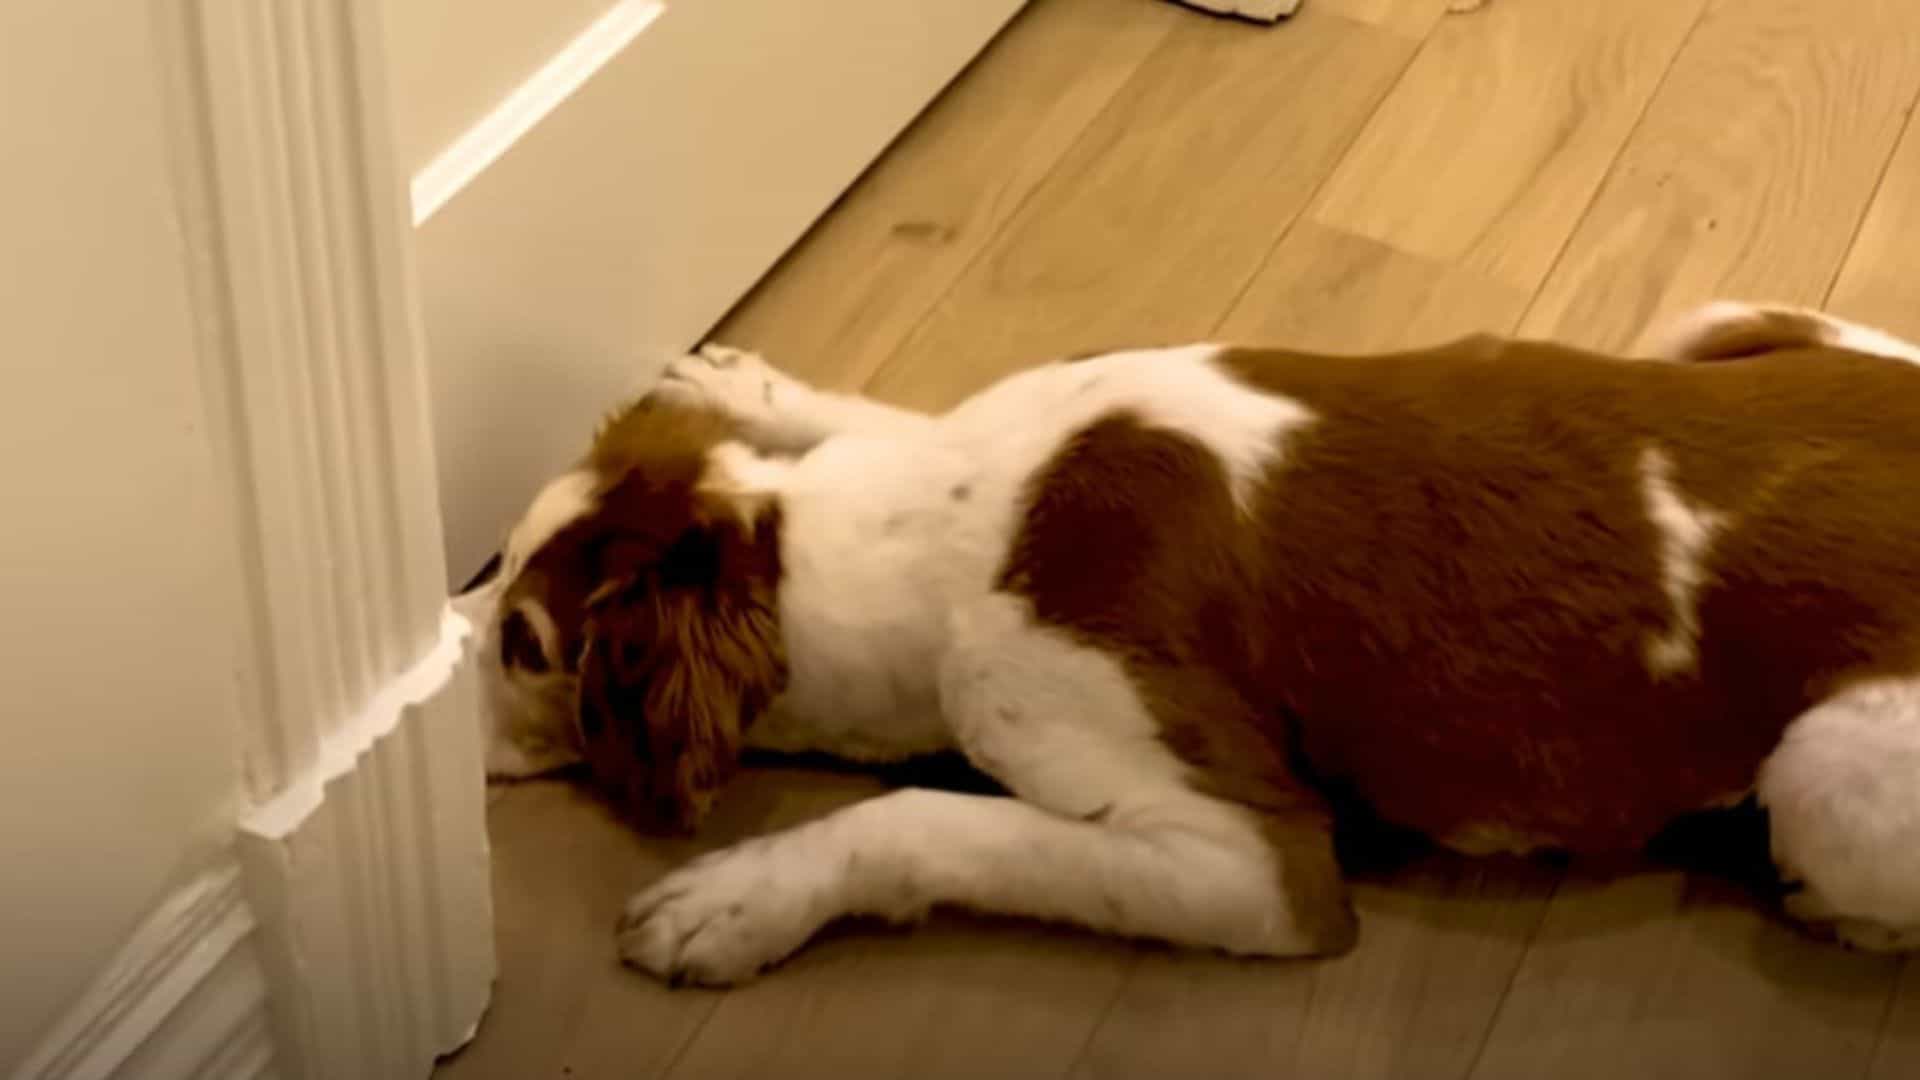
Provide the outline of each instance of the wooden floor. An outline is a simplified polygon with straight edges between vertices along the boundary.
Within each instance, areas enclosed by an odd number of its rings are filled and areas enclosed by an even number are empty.
[[[1093,347],[1227,337],[1353,351],[1419,343],[1470,330],[1516,330],[1600,346],[1630,346],[1654,318],[1718,294],[1818,304],[1920,337],[1920,127],[1907,124],[1920,90],[1920,3],[1913,0],[1498,0],[1456,15],[1447,0],[1310,0],[1295,22],[1267,30],[1199,16],[1158,0],[1038,0],[718,332],[816,381],[937,407],[1027,362]],[[473,1046],[442,1068],[446,1079],[476,1077],[1650,1077],[1920,1077],[1920,968],[1806,942],[1727,883],[1654,868],[1612,879],[1535,867],[1431,860],[1359,887],[1364,942],[1353,956],[1330,963],[1241,963],[1020,926],[941,918],[924,931],[836,931],[764,981],[728,994],[667,990],[615,965],[610,931],[622,899],[694,849],[637,839],[564,784],[530,784],[497,793],[492,810],[501,971],[494,1010]],[[729,793],[701,847],[779,826],[879,789],[874,781],[791,769],[753,772]]]

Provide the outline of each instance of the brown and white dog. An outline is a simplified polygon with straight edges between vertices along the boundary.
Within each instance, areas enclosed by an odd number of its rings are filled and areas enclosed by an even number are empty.
[[[664,386],[610,420],[579,467],[551,483],[510,536],[500,574],[480,599],[495,720],[490,769],[520,776],[583,758],[607,792],[645,821],[691,826],[747,747],[819,751],[873,763],[957,748],[1011,797],[906,789],[691,863],[632,900],[617,935],[621,956],[653,974],[719,985],[752,976],[846,914],[906,919],[947,904],[1264,957],[1340,952],[1357,934],[1330,838],[1329,790],[1460,851],[1634,852],[1677,817],[1758,794],[1793,913],[1862,946],[1899,949],[1920,940],[1920,367],[1920,349],[1865,328],[1798,310],[1719,303],[1681,322],[1653,357],[1628,360],[1524,341],[1476,338],[1418,353],[1342,358],[1206,345],[1116,353],[1024,371],[936,418],[811,389],[741,352],[711,347],[672,366]]]

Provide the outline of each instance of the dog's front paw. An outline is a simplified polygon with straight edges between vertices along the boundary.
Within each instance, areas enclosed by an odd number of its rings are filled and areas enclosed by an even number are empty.
[[[823,880],[820,860],[806,857],[791,844],[763,840],[709,855],[669,875],[628,902],[618,928],[618,950],[623,962],[673,983],[724,986],[742,982],[793,953],[835,914],[828,881]]]
[[[656,392],[666,398],[717,409],[735,419],[750,422],[764,422],[776,416],[805,386],[771,366],[760,354],[710,343],[668,365]]]

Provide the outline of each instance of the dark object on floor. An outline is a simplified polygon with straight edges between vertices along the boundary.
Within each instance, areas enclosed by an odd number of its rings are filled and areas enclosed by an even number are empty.
[[[991,778],[975,769],[959,753],[937,754],[879,766],[855,765],[841,759],[819,754],[788,754],[749,749],[743,757],[743,764],[749,765],[797,767],[841,774],[878,777],[891,787],[922,787],[968,794],[1007,795],[1005,789]]]
[[[1730,880],[1751,892],[1766,903],[1777,899],[1782,889],[1769,846],[1768,816],[1751,796],[1733,808],[1692,814],[1673,823],[1654,840],[1647,853],[1653,861]]]

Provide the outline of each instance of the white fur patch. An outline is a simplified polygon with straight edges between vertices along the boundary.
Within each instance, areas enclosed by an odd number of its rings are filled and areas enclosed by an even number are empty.
[[[1267,469],[1280,452],[1280,439],[1312,422],[1313,412],[1295,400],[1246,388],[1214,364],[1222,349],[1216,346],[1194,346],[1189,348],[1114,354],[1105,361],[1128,385],[1128,396],[1148,395],[1137,409],[1148,424],[1181,432],[1198,441],[1222,459],[1236,502],[1243,513],[1251,513],[1254,495]]]
[[[1645,663],[1656,677],[1669,677],[1690,670],[1698,663],[1699,593],[1705,581],[1705,560],[1714,537],[1728,525],[1726,515],[1699,505],[1690,505],[1676,489],[1673,479],[1674,465],[1669,455],[1657,446],[1643,449],[1639,464],[1647,513],[1659,536],[1662,585],[1671,606],[1669,629],[1650,638],[1645,649]]]
[[[1222,347],[1206,344],[1117,352],[1062,365],[1037,368],[1012,376],[958,407],[947,419],[960,430],[977,429],[987,422],[1021,418],[1023,427],[995,433],[1006,445],[1002,453],[1030,456],[1029,474],[1052,455],[1065,437],[1113,413],[1131,412],[1150,426],[1177,432],[1198,441],[1222,461],[1238,508],[1248,513],[1267,469],[1282,452],[1285,437],[1313,422],[1314,413],[1296,400],[1247,388],[1217,365]]]
[[[1068,634],[1036,624],[1027,601],[998,593],[956,611],[951,619],[951,649],[941,670],[941,696],[960,745],[982,770],[998,777],[1018,777],[1021,797],[1079,818],[1106,808],[1119,812],[1114,792],[1128,792],[1128,802],[1170,797],[1185,804],[1201,804],[1186,787],[1189,769],[1161,743],[1159,726],[1124,668],[1111,654],[1075,642]]]
[[[1853,943],[1875,948],[1911,948],[1920,944],[1920,681],[1892,680],[1856,686],[1796,718],[1761,771],[1756,791],[1769,815],[1773,852],[1784,876],[1804,886],[1791,905],[1802,917],[1833,923]]]
[[[1837,333],[1831,344],[1839,348],[1901,360],[1920,365],[1920,347],[1875,329],[1827,316],[1822,316]]]
[[[817,389],[770,365],[760,354],[713,343],[670,364],[655,394],[698,407],[716,408],[743,426],[748,441],[760,450],[792,454],[803,453],[834,435],[857,433],[910,437],[923,433],[932,420],[924,414],[901,409],[864,398]]]
[[[728,441],[715,446],[708,454],[707,464],[698,486],[700,490],[725,500],[743,523],[751,524],[760,512],[781,490],[791,466],[785,461],[764,456],[742,442]]]

